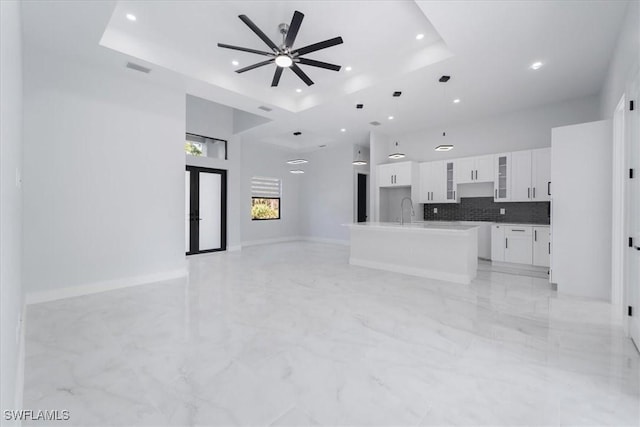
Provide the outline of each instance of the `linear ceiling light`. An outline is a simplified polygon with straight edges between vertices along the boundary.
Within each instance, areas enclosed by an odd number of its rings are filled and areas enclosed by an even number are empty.
[[[308,163],[308,160],[304,159],[293,159],[286,162],[288,164],[294,165]]]

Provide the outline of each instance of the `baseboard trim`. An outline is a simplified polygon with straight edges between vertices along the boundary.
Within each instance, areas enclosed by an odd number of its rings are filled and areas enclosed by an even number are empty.
[[[308,237],[302,237],[301,240],[311,242],[320,243],[335,244],[345,246],[350,246],[350,240],[333,239],[308,236],[306,236]]]
[[[96,282],[72,287],[67,287],[53,290],[32,292],[27,293],[25,300],[27,305],[29,305],[75,297],[93,294],[151,283],[181,278],[188,276],[188,271],[185,265],[185,268],[147,275],[129,277],[112,280]]]
[[[475,274],[473,277],[469,275],[446,273],[431,270],[412,267],[399,266],[394,264],[364,260],[360,259],[350,258],[348,262],[352,265],[376,269],[415,276],[463,284],[470,284],[475,277]]]
[[[303,237],[297,236],[288,236],[290,237],[273,238],[248,241],[243,241],[241,247],[251,246],[280,243],[303,240]]]
[[[241,251],[242,247],[242,245],[235,245],[231,246],[228,246],[227,249],[228,252],[234,252]]]

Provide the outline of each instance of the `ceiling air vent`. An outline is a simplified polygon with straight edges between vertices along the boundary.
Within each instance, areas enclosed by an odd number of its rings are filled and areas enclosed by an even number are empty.
[[[298,131],[294,132],[293,131],[293,135],[298,136],[302,134],[302,132]]]
[[[402,93],[401,91],[395,91],[392,96],[395,97],[400,97]]]
[[[359,109],[363,109],[364,105],[362,104],[356,104],[356,108]]]
[[[272,111],[272,108],[270,108],[266,106],[259,106],[258,108],[264,111],[268,112]]]
[[[373,121],[369,123],[374,126],[378,126],[382,124],[381,123],[377,121]]]
[[[444,75],[439,78],[439,82],[445,83],[449,81],[450,80],[450,76],[446,75]]]
[[[151,69],[137,64],[131,62],[127,62],[126,67],[130,69],[148,74],[149,72],[150,74]]]

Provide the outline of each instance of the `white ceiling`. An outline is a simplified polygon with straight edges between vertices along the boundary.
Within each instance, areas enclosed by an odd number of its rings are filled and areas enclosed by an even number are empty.
[[[131,57],[154,70],[147,78],[185,87],[189,93],[269,118],[273,121],[242,133],[247,137],[304,151],[325,144],[345,142],[365,143],[371,128],[390,135],[522,109],[598,93],[602,85],[628,2],[618,1],[477,1],[257,1],[23,2],[25,42],[29,45],[108,66],[120,67]],[[245,13],[278,44],[277,24],[290,21],[294,9],[306,14],[296,42],[298,47],[342,35],[344,44],[309,54],[308,58],[354,67],[352,72],[303,67],[316,84],[308,87],[287,69],[278,88],[270,88],[273,65],[239,74],[233,70],[265,59],[261,56],[218,48],[217,42],[264,50],[269,48],[236,17]],[[532,61],[542,60],[545,66],[536,72],[528,68]],[[436,81],[442,73],[453,76],[446,86]],[[274,108],[268,114],[256,108],[262,104]],[[138,21],[130,23],[124,15],[134,13]],[[404,93],[399,99],[390,96],[396,89]],[[417,32],[427,35],[422,41],[415,40]],[[355,110],[355,103],[365,103],[364,110]],[[368,122],[377,120],[383,125],[373,128]],[[301,137],[291,137],[296,129],[304,132]],[[230,63],[234,59],[241,63],[237,68]],[[454,98],[461,98],[460,104],[452,104]]]

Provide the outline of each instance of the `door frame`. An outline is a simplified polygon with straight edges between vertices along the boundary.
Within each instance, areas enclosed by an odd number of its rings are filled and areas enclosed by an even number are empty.
[[[190,250],[186,252],[186,256],[214,252],[226,251],[227,247],[227,170],[197,166],[186,165],[186,171],[191,172],[191,185],[190,183],[191,194],[199,194],[199,173],[212,173],[221,175],[221,219],[220,224],[221,228],[220,233],[220,248],[209,249],[205,250]],[[190,235],[190,248],[194,247],[193,241],[197,243],[199,239],[198,231],[199,229],[197,221],[190,221],[190,225],[189,229]],[[190,212],[193,212],[193,207],[199,204],[199,198],[190,197]]]

